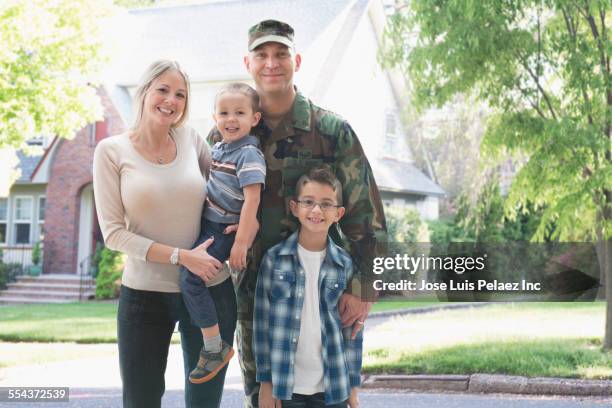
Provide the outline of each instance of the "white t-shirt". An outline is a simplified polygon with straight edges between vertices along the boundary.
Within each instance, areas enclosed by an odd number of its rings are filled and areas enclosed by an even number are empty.
[[[294,393],[306,395],[310,395],[324,391],[323,375],[324,373],[322,353],[321,324],[319,305],[319,273],[326,254],[326,250],[314,252],[308,251],[298,244],[298,257],[305,276],[305,286],[304,301],[300,321],[300,330],[295,357],[294,374]]]

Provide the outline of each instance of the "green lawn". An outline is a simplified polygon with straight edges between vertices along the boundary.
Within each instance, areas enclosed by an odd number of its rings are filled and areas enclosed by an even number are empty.
[[[612,353],[601,352],[601,343],[604,327],[605,303],[530,303],[526,304],[496,304],[485,308],[442,311],[424,315],[410,315],[397,317],[369,332],[364,344],[364,373],[468,374],[473,373],[498,373],[531,376],[547,376],[612,379]]]
[[[89,343],[111,343],[116,342],[116,322],[117,304],[106,302],[92,302],[86,303],[35,305],[5,306],[0,308],[0,340],[18,342],[22,341],[35,342],[66,342]]]
[[[403,310],[413,308],[420,308],[441,305],[441,303],[437,301],[415,301],[393,300],[387,300],[383,299],[373,305],[371,312],[383,312],[395,310]]]

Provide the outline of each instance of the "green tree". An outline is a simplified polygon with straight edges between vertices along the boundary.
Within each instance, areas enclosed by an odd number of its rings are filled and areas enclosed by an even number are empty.
[[[514,217],[518,209],[531,205],[542,214],[534,239],[541,240],[548,234],[559,240],[591,240],[597,242],[608,301],[604,348],[612,348],[612,149],[611,139],[612,95],[608,14],[611,8],[611,0],[523,0],[519,1],[483,0],[405,0],[396,2],[397,8],[387,25],[381,58],[386,65],[400,67],[411,83],[414,104],[419,109],[431,106],[442,106],[458,94],[467,94],[483,100],[495,111],[486,128],[482,154],[525,158],[515,177],[505,204],[507,214]]]
[[[69,138],[85,125],[101,117],[101,105],[96,93],[95,73],[99,70],[102,60],[101,52],[100,19],[110,14],[112,5],[109,1],[87,0],[5,0],[0,3],[0,103],[0,148],[13,150],[23,148],[27,139],[41,135]]]

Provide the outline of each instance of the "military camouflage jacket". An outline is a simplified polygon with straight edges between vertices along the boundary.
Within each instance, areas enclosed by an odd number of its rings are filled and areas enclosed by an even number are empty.
[[[292,109],[273,131],[262,122],[251,132],[260,140],[267,166],[266,187],[262,193],[259,213],[260,229],[253,247],[253,258],[245,275],[254,274],[251,286],[256,282],[257,270],[265,252],[271,247],[290,236],[299,226],[299,222],[290,212],[289,201],[293,197],[298,178],[311,167],[324,163],[331,166],[343,187],[343,204],[347,211],[338,226],[331,226],[330,234],[336,243],[343,246],[351,255],[356,268],[350,291],[365,298],[370,298],[374,295],[368,291],[361,291],[361,284],[371,272],[372,259],[379,251],[380,243],[386,242],[386,225],[381,198],[371,168],[358,139],[348,122],[338,115],[314,105],[311,101],[298,91]],[[209,136],[209,141],[222,140],[216,128]],[[372,289],[370,282],[365,288]]]

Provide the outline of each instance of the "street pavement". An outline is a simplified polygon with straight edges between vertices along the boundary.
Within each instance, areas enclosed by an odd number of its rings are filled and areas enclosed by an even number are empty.
[[[584,398],[528,397],[512,395],[437,394],[410,393],[394,392],[382,392],[369,390],[363,392],[360,397],[360,406],[364,408],[497,408],[602,408],[612,406],[612,399]],[[121,388],[97,388],[93,389],[77,388],[71,390],[70,403],[28,403],[27,405],[18,403],[0,403],[1,408],[37,407],[44,408],[56,407],[83,408],[121,408]],[[242,390],[231,389],[225,389],[221,408],[242,408]],[[162,407],[184,407],[182,390],[168,390],[164,396]]]

